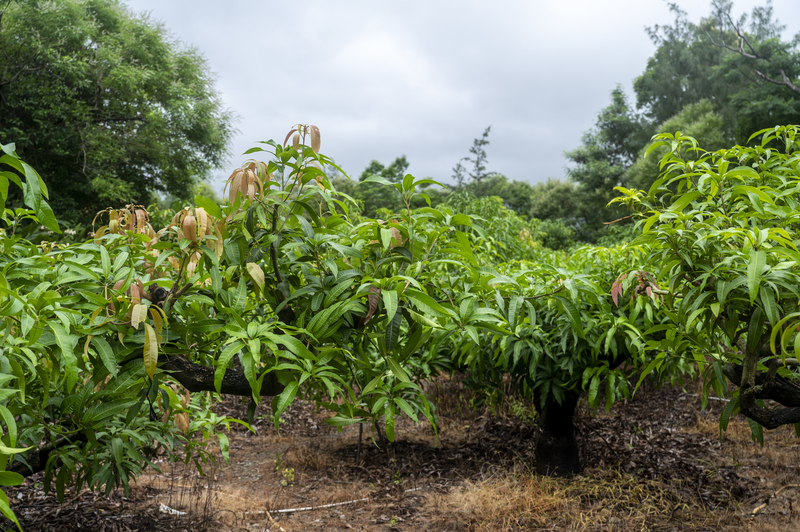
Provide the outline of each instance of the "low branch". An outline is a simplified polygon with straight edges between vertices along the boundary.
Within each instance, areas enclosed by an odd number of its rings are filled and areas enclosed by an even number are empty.
[[[757,422],[769,430],[788,424],[800,423],[800,388],[787,379],[776,375],[771,383],[768,374],[760,373],[755,376],[755,395],[748,394],[747,386],[742,389],[743,366],[738,364],[727,364],[723,369],[724,375],[733,383],[741,388],[740,395],[740,410],[743,415]],[[773,410],[759,407],[754,403],[754,399],[767,399],[775,401],[785,408]],[[749,395],[749,401],[742,399]]]
[[[185,357],[181,355],[173,355],[160,365],[161,369],[168,371],[171,376],[191,392],[207,391],[216,392],[214,381],[215,368],[192,363]],[[253,391],[242,371],[227,369],[222,381],[220,393],[241,396],[251,396]],[[279,382],[275,373],[269,373],[264,377],[259,396],[272,396],[279,395],[285,387]]]
[[[82,433],[77,433],[68,438],[60,435],[56,440],[55,445],[48,443],[39,448],[23,453],[28,465],[16,459],[7,470],[17,473],[25,477],[27,477],[45,470],[50,454],[60,448],[72,443],[83,442],[87,442],[87,437]]]
[[[191,392],[210,391],[215,392],[214,379],[214,368],[192,363],[183,356],[175,355],[168,358],[160,367],[165,370],[180,383]],[[51,454],[58,449],[73,443],[86,442],[87,438],[84,434],[79,432],[67,438],[62,436],[57,438],[55,444],[47,443],[39,448],[23,453],[28,465],[18,460],[13,462],[8,470],[26,477],[44,470]],[[252,389],[242,371],[228,369],[222,380],[221,393],[240,396],[252,396]],[[275,374],[271,373],[264,377],[260,393],[261,396],[273,396],[278,395],[282,392],[284,387],[279,383]]]

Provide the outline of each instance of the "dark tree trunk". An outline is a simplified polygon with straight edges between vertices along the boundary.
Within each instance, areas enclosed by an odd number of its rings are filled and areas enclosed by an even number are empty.
[[[540,400],[536,401],[538,413],[538,426],[539,430],[535,445],[535,453],[537,473],[543,475],[552,476],[569,477],[579,472],[581,467],[573,422],[574,414],[580,394],[566,390],[562,403],[558,404],[552,395],[548,395],[544,407],[540,407]]]

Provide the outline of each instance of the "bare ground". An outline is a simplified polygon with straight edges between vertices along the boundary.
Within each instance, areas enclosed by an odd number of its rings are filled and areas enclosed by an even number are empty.
[[[115,491],[108,498],[87,492],[67,494],[64,505],[42,492],[40,477],[29,478],[23,487],[6,489],[26,531],[181,531],[212,530],[244,532],[259,531],[476,531],[480,530],[669,531],[778,531],[800,529],[800,509],[793,508],[800,498],[800,444],[791,427],[765,433],[765,447],[753,443],[747,422],[736,418],[720,437],[717,418],[725,402],[715,400],[701,413],[695,388],[640,389],[633,400],[616,404],[610,412],[594,414],[582,406],[577,423],[581,454],[586,468],[571,480],[541,478],[534,475],[533,428],[520,419],[527,417],[519,404],[489,411],[469,408],[470,395],[458,382],[442,379],[431,390],[440,410],[438,438],[429,424],[398,423],[396,443],[378,448],[365,429],[360,460],[357,464],[358,427],[352,425],[339,432],[323,423],[325,413],[316,413],[309,403],[296,403],[286,414],[279,434],[269,422],[265,410],[256,413],[257,435],[238,427],[231,433],[230,465],[206,470],[205,477],[182,465],[160,464],[164,474],[150,473],[140,479],[128,498]],[[221,413],[244,417],[247,406],[232,398],[217,406]]]

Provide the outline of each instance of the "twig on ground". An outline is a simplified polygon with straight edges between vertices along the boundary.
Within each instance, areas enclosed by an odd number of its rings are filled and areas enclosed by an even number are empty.
[[[784,490],[790,488],[800,488],[800,484],[791,484],[782,487],[772,494],[770,496],[765,502],[754,509],[752,511],[749,515],[751,518],[755,517],[757,513],[768,505],[771,501],[773,499]]]
[[[249,511],[243,513],[245,514],[265,514],[269,515],[271,513],[292,513],[304,511],[308,511],[346,505],[353,504],[370,500],[372,497],[367,497],[359,499],[315,506],[297,508],[273,510],[271,512],[266,510],[258,511]],[[423,489],[422,487],[407,489],[402,493],[407,493],[417,491]]]

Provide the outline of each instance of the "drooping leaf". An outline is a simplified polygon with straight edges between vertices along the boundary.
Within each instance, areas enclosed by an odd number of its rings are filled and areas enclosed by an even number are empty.
[[[144,343],[143,356],[145,372],[151,379],[154,376],[158,361],[159,344],[157,335],[154,329],[148,323],[144,323],[145,340]]]

